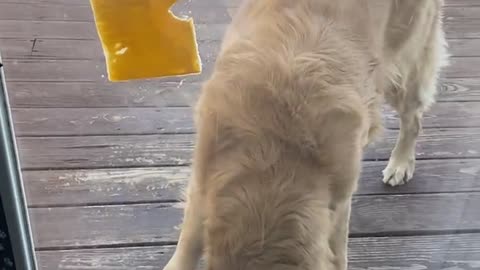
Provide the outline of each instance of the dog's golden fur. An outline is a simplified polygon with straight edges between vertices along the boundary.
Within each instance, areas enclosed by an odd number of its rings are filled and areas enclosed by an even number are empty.
[[[193,270],[201,254],[205,252],[208,270],[229,270],[346,269],[346,252],[351,198],[360,174],[362,150],[381,128],[380,105],[383,96],[398,111],[401,119],[401,133],[384,174],[384,182],[394,186],[408,181],[413,173],[415,140],[420,128],[421,114],[433,101],[437,74],[446,54],[440,19],[442,0],[246,0],[226,35],[213,75],[203,88],[196,112],[198,133],[194,159],[194,174],[189,186],[183,229],[175,253],[165,270]]]

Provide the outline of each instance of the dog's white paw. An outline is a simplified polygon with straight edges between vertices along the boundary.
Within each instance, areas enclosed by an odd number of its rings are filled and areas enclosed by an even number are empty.
[[[181,268],[179,268],[179,266],[175,263],[170,261],[163,269],[164,270],[181,270]]]
[[[184,254],[180,255],[178,255],[182,253],[175,253],[171,258],[168,263],[164,266],[163,270],[195,270],[197,261],[190,256]]]
[[[413,176],[415,168],[415,159],[414,158],[405,160],[400,160],[390,159],[390,160],[387,166],[383,171],[383,182],[391,186],[396,186],[406,184]]]
[[[185,268],[185,266],[179,261],[178,256],[173,255],[171,259],[169,261],[164,267],[163,270],[186,270],[189,268]]]

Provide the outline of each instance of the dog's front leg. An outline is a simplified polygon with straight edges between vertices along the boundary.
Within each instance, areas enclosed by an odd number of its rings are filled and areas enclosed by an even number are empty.
[[[206,217],[205,208],[206,197],[205,192],[207,168],[211,160],[214,150],[216,134],[216,124],[215,117],[210,113],[203,113],[199,109],[197,121],[197,126],[198,132],[193,165],[193,176],[189,184],[187,192],[187,200],[184,213],[184,219],[180,236],[179,241],[173,256],[163,270],[194,270],[203,252],[204,240],[204,225]]]
[[[334,262],[335,270],[346,270],[348,263],[347,253],[348,249],[348,230],[350,215],[351,204],[351,200],[347,200],[347,201],[335,204],[332,208],[333,214],[332,232],[331,233],[329,242],[330,248],[334,256]]]
[[[203,246],[203,230],[204,216],[202,208],[203,204],[201,198],[202,194],[195,188],[196,184],[194,178],[189,186],[187,201],[184,213],[184,219],[182,229],[176,249],[173,256],[163,270],[194,270],[202,254]]]

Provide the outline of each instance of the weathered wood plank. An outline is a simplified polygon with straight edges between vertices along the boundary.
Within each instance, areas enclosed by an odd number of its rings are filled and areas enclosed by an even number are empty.
[[[239,5],[242,0],[212,0],[196,1],[184,0],[180,0],[176,2],[176,6],[181,6],[181,7],[185,6],[206,7],[231,7],[231,6],[235,7]],[[88,0],[1,0],[0,3],[38,3],[45,4],[53,6],[62,5],[87,6],[91,5]],[[467,1],[465,0],[459,0],[462,1]]]
[[[4,60],[6,78],[10,81],[89,81],[106,82],[106,70],[105,63],[101,61],[77,60],[37,60]]]
[[[65,81],[88,82],[106,82],[106,71],[105,62],[100,60],[55,60],[33,59],[31,60],[8,60],[4,61],[6,75],[9,82],[18,81],[37,81],[60,82]],[[448,78],[472,78],[480,77],[480,57],[455,57],[451,58],[451,65],[443,71],[443,77]],[[213,62],[204,61],[203,65],[204,71],[200,76],[181,77],[166,79],[162,81],[182,80],[189,81],[196,81],[207,78],[214,66]]]
[[[130,270],[134,269],[151,270],[161,269],[167,262],[173,253],[174,246],[159,246],[157,247],[138,247],[122,248],[90,249],[82,249],[66,251],[37,251],[36,254],[39,270],[65,270],[69,269],[82,270],[105,270],[109,269],[122,270]]]
[[[461,234],[459,235],[390,237],[352,238],[349,242],[349,269],[356,270],[389,269],[443,269],[472,270],[477,269],[480,262],[480,234]],[[37,252],[40,270],[50,270],[55,269],[62,270],[73,269],[80,270],[103,269],[130,270],[142,265],[142,269],[161,269],[173,254],[174,246],[161,246],[157,247],[139,247],[108,249],[87,249],[67,251],[43,251]]]
[[[443,128],[441,129],[425,129],[417,140],[418,144],[416,149],[417,159],[459,158],[475,158],[480,155],[480,129],[466,129],[462,128],[454,129]],[[382,139],[377,143],[368,147],[364,155],[366,159],[387,159],[390,154],[397,137],[396,132],[387,131],[383,139]]]
[[[40,37],[43,38],[52,38],[75,39],[99,39],[93,22],[75,22],[53,21],[48,22],[36,21],[25,21],[5,20],[0,22],[0,33],[2,33],[2,38],[24,38],[31,39]]]
[[[2,49],[2,53],[3,59],[9,59],[18,60],[22,59],[31,60],[37,59],[56,60],[67,60],[76,59],[84,60],[88,59],[99,60],[104,60],[104,56],[100,41],[95,40],[82,40],[60,39],[41,39],[37,38],[33,39],[4,39],[0,38],[0,46]],[[220,41],[200,41],[198,44],[200,54],[203,62],[214,62],[220,47],[221,43]]]
[[[4,59],[12,59],[16,60],[23,59],[44,59],[53,60],[76,59],[92,59],[103,60],[104,58],[103,52],[101,44],[98,40],[83,40],[61,39],[43,39],[39,38],[31,39],[24,39],[12,38],[4,39],[0,38],[0,46],[2,46],[2,55]]]
[[[35,59],[31,60],[5,60],[4,63],[7,82],[20,81],[26,81],[63,82],[67,81],[82,82],[107,82],[107,75],[105,62],[100,60],[54,60]],[[213,67],[213,63],[205,62],[203,66],[202,74],[183,77],[174,77],[159,79],[156,81],[163,82],[178,82],[182,81],[189,82],[202,80],[208,77]]]
[[[476,0],[446,0],[445,2],[445,6],[466,6],[470,7],[475,6],[480,6],[480,2],[479,2]]]
[[[480,213],[477,208],[480,202],[480,194],[476,193],[457,193],[455,194],[441,194],[397,195],[361,196],[353,198],[352,209],[352,215],[350,229],[352,235],[387,233],[403,232],[438,231],[446,230],[450,231],[465,230],[476,230],[480,228]]]
[[[0,2],[3,3],[27,3],[31,4],[35,3],[39,3],[43,4],[50,5],[54,8],[58,5],[68,5],[83,6],[87,5],[88,7],[89,3],[88,0],[1,0]]]
[[[70,207],[52,208],[36,208],[30,209],[30,215],[35,238],[36,248],[87,246],[164,242],[170,242],[177,234],[181,217],[182,209],[171,204],[160,204],[155,204],[122,205],[104,206]]]
[[[191,133],[194,131],[193,124],[192,110],[189,108],[127,108],[115,109],[111,108],[85,109],[72,109],[59,108],[55,109],[13,109],[14,124],[17,136],[74,135],[72,136],[85,135],[137,134],[183,133]]]
[[[445,77],[455,78],[459,78],[480,77],[480,57],[451,57],[449,61],[450,61],[450,65],[442,72]],[[480,29],[480,22],[479,27]]]
[[[37,248],[110,245],[144,243],[153,243],[177,241],[178,227],[181,222],[182,210],[179,204],[162,204],[154,203],[148,204],[51,208],[32,208],[30,211]],[[385,195],[359,196],[354,198],[352,207],[351,228],[351,234],[355,236],[366,234],[388,234],[393,235],[408,232],[450,231],[455,230],[480,230],[480,213],[477,208],[480,203],[480,193],[457,193],[455,194]]]
[[[103,59],[104,57],[100,42],[97,40],[82,40],[60,39],[49,39],[35,38],[35,45],[33,47],[34,39],[15,39],[17,38],[4,39],[0,38],[0,45],[2,48],[2,54],[5,59],[47,59],[52,60],[75,59]],[[449,47],[449,53],[454,57],[461,56],[465,57],[476,56],[480,56],[480,39],[448,39]],[[222,41],[214,40],[208,41],[204,40],[198,42],[199,50],[203,61],[210,62],[214,62]]]
[[[72,39],[98,39],[98,37],[94,22],[66,21],[28,21],[6,20],[0,20],[0,33],[2,33],[2,38],[49,38]],[[224,32],[227,26],[225,23],[214,23],[210,24],[196,24],[196,34],[197,40],[221,40]]]
[[[12,82],[8,83],[11,103],[13,107],[25,107],[29,108],[40,107],[150,107],[173,106],[191,106],[195,103],[201,87],[201,83],[162,83],[155,81],[138,81],[139,82],[113,83],[87,83],[57,82],[53,83],[43,82]],[[465,78],[463,79],[442,79],[440,83],[438,101],[480,101],[480,78]]]
[[[191,176],[190,168],[186,166],[173,167],[149,168],[125,168],[109,169],[73,170],[24,171],[23,176],[29,206],[74,205],[88,205],[132,203],[160,201],[177,201],[182,199],[182,194]],[[480,191],[480,160],[449,160],[421,161],[417,162],[414,178],[408,185],[392,188],[381,183],[382,175],[381,171],[385,168],[387,162],[364,162],[362,175],[356,195],[387,194],[428,193]]]
[[[4,3],[0,2],[0,20],[15,20],[38,21],[50,21],[54,20],[65,21],[93,21],[92,9],[88,5],[84,6],[76,6],[67,4],[63,5],[58,5],[52,6],[51,4],[39,3]]]
[[[449,54],[454,57],[457,56],[480,56],[480,39],[449,39],[448,42],[449,47],[448,50]]]
[[[2,50],[2,57],[4,60],[9,58],[13,59],[24,58],[28,58],[32,57],[32,50],[34,39],[6,39],[0,38],[0,47]]]
[[[75,39],[97,39],[97,34],[93,22],[63,21],[26,21],[4,20],[0,22],[0,30],[3,38],[52,38]],[[480,38],[480,20],[452,20],[445,22],[445,31],[448,38]],[[202,40],[221,40],[228,24],[224,23],[216,23],[202,24],[196,24],[197,39]]]
[[[459,101],[463,102],[474,101],[480,101],[480,78],[454,78],[448,79],[444,78],[439,81],[439,95],[437,100],[442,101]]]
[[[444,14],[443,19],[444,21],[461,20],[476,20],[480,19],[480,6],[461,6],[457,7],[449,6],[445,8],[444,9]]]
[[[382,170],[386,167],[386,162],[363,162],[363,167],[362,174],[356,195],[387,194],[429,193],[468,192],[470,191],[475,192],[480,191],[480,184],[478,180],[480,176],[480,161],[475,159],[471,160],[417,160],[415,172],[413,179],[406,185],[393,188],[379,183],[382,178]]]
[[[480,20],[455,20],[449,21],[444,22],[444,29],[445,33],[448,38],[480,38]]]
[[[130,135],[174,133],[194,133],[193,112],[190,107],[174,108],[158,108],[39,108],[34,109],[18,108],[13,110],[13,118],[17,136],[60,136],[97,135]],[[454,127],[480,127],[480,102],[470,102],[468,103],[438,103],[428,112],[424,115],[423,128]],[[389,128],[398,129],[398,115],[393,110],[386,108],[383,113],[386,120],[385,126]]]
[[[106,67],[104,61],[96,60],[13,60],[6,60],[4,63],[7,80],[7,82],[16,81],[35,81],[58,82],[72,81],[77,82],[107,82]],[[204,62],[202,74],[183,77],[172,77],[155,80],[159,82],[182,82],[180,81],[191,82],[202,81],[210,75],[214,64],[210,62]]]
[[[117,203],[133,203],[159,201],[169,201],[180,200],[184,189],[190,177],[190,168],[185,166],[178,167],[140,168],[95,169],[91,170],[25,171],[23,175],[29,206],[76,205],[95,205]]]
[[[443,270],[471,270],[478,269],[480,258],[479,246],[478,241],[480,236],[477,234],[463,234],[459,235],[424,236],[402,237],[388,237],[354,238],[349,240],[349,269],[356,270],[371,270],[375,269],[396,270],[432,269]]]
[[[422,122],[423,128],[455,127],[480,127],[480,103],[476,102],[470,102],[466,103],[462,102],[449,102],[447,103],[437,103],[428,111],[424,115]],[[398,128],[399,126],[398,116],[396,112],[389,108],[384,109],[385,126],[388,128]]]
[[[18,138],[19,148],[23,169],[83,168],[134,167],[153,166],[176,165],[181,165],[190,164],[194,135],[142,135],[140,136],[100,136],[78,137],[49,137],[27,138],[29,137]]]
[[[184,165],[190,163],[194,140],[194,135],[185,134],[177,135],[143,135],[121,136],[55,137],[22,137],[18,138],[22,169],[29,169],[84,168],[138,167],[155,166],[165,166]],[[417,159],[456,158],[480,158],[480,128],[456,128],[454,129],[427,129],[419,136],[417,148]],[[397,131],[387,131],[383,139],[366,150],[365,155],[366,160],[387,160],[396,140]]]
[[[22,82],[9,82],[8,86],[12,107],[24,107],[28,108],[41,107],[133,107],[153,107],[176,106],[193,106],[200,91],[201,83],[161,83],[153,80],[151,81],[142,81],[119,83],[66,83],[58,82],[54,83]],[[469,86],[460,85],[454,89],[460,88],[465,89]],[[467,93],[474,91],[468,88]],[[480,101],[480,93],[478,96]]]
[[[93,22],[93,15],[92,10],[87,1],[87,5],[71,5],[69,2],[62,5],[55,5],[43,3],[4,3],[0,2],[0,20],[29,21],[74,21]],[[231,19],[226,7],[199,7],[184,5],[174,7],[173,12],[178,16],[194,17],[195,23],[229,23]]]

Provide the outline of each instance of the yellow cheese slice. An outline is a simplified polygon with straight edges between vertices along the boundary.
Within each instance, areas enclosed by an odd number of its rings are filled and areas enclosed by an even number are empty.
[[[176,17],[169,10],[176,0],[91,0],[95,21],[106,59],[109,79],[114,81],[194,74],[201,72],[201,63],[196,42],[194,25],[192,19],[183,20]]]

